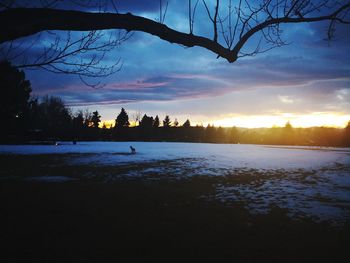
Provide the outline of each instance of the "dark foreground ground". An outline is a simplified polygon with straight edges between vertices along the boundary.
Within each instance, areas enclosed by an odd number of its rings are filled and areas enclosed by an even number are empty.
[[[350,231],[349,224],[335,226],[325,223],[318,223],[305,219],[295,219],[287,217],[285,210],[274,208],[266,215],[253,216],[239,203],[230,206],[200,197],[211,192],[214,178],[200,177],[183,180],[170,180],[120,179],[108,182],[99,179],[80,176],[87,173],[102,174],[108,170],[112,173],[118,173],[118,168],[58,165],[63,162],[56,156],[27,157],[11,156],[0,156],[1,165],[0,176],[0,196],[1,218],[0,230],[1,252],[0,262],[142,262],[146,261],[161,262],[201,261],[205,259],[216,262],[348,262],[349,257]],[[25,179],[29,177],[44,175],[54,176],[63,174],[78,179],[65,182],[42,182]]]

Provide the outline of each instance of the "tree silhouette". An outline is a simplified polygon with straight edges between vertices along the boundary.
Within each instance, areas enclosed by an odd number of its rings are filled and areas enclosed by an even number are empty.
[[[344,130],[344,140],[343,145],[346,146],[350,147],[350,121],[349,121],[345,129]]]
[[[178,127],[179,123],[177,119],[175,117],[174,123],[173,121],[173,126],[176,127]]]
[[[206,128],[205,127],[205,131],[204,138],[206,142],[215,142],[216,134],[216,128],[212,125],[208,124]]]
[[[36,99],[31,99],[29,103],[29,116],[28,118],[29,122],[29,126],[28,124],[29,129],[35,129],[41,127],[41,121],[39,116],[41,115],[40,112],[40,106],[38,100],[38,98],[34,98]]]
[[[160,121],[158,115],[156,115],[156,116],[153,123],[153,128],[158,128],[160,124]]]
[[[295,143],[294,133],[293,128],[290,122],[288,121],[285,125],[284,129],[283,127],[281,142],[280,142],[281,144],[294,145]]]
[[[74,137],[77,138],[83,135],[85,126],[84,124],[84,120],[83,113],[80,109],[80,111],[78,111],[72,119],[73,133]]]
[[[164,120],[163,121],[163,127],[165,128],[169,128],[171,126],[171,122],[169,117],[170,116],[166,115]]]
[[[287,121],[287,123],[286,123],[284,128],[287,132],[288,131],[292,130],[293,127],[292,126],[290,122],[291,121]]]
[[[148,117],[145,113],[141,120],[139,126],[140,128],[147,129],[151,129],[153,127],[154,123],[153,117],[149,116]]]
[[[237,128],[235,127],[231,127],[233,128],[229,128],[228,135],[228,137],[227,142],[230,143],[238,143],[239,141],[239,132]]]
[[[70,110],[65,106],[63,101],[59,97],[49,96],[45,96],[39,104],[36,100],[35,104],[38,104],[33,107],[38,109],[34,117],[36,120],[32,121],[38,126],[32,128],[43,130],[44,133],[48,135],[52,138],[59,139],[71,135],[72,120]]]
[[[350,1],[316,0],[303,1],[297,0],[242,1],[227,1],[226,7],[221,0],[210,3],[206,1],[189,1],[183,5],[187,7],[187,20],[188,28],[183,31],[173,29],[164,24],[166,11],[160,0],[159,17],[155,20],[129,13],[124,14],[119,13],[112,1],[97,1],[100,12],[91,11],[90,1],[78,6],[79,10],[64,10],[64,1],[53,1],[48,5],[39,8],[34,5],[21,5],[21,1],[8,1],[12,3],[0,5],[0,43],[5,43],[5,51],[12,47],[11,41],[41,32],[58,30],[69,31],[88,31],[92,33],[74,43],[68,42],[62,50],[53,43],[54,55],[47,53],[39,57],[46,59],[22,65],[24,67],[40,67],[57,72],[66,72],[64,68],[55,68],[56,63],[60,63],[68,67],[73,65],[73,70],[67,72],[90,76],[99,73],[95,71],[97,61],[93,60],[87,63],[83,60],[74,62],[65,60],[69,57],[75,57],[87,52],[105,51],[108,46],[118,44],[129,37],[124,36],[112,42],[94,46],[98,39],[104,39],[103,35],[95,37],[95,33],[103,30],[122,29],[128,32],[139,31],[147,33],[166,41],[188,47],[202,47],[225,59],[231,63],[241,57],[255,55],[286,44],[282,37],[283,31],[287,31],[289,24],[328,22],[327,39],[333,39],[336,25],[341,24],[350,24],[349,17]],[[200,23],[210,22],[212,29],[211,34],[196,35],[195,30],[197,9],[201,5],[207,16],[207,20]],[[244,49],[251,38],[261,39],[250,52]],[[68,49],[73,45],[81,42],[85,43],[71,51]],[[102,67],[99,72],[103,75],[108,67]],[[281,25],[286,25],[286,29],[282,30]],[[105,4],[112,2],[112,6]],[[78,69],[75,73],[74,67]],[[12,52],[3,52],[7,54]]]
[[[226,141],[226,134],[224,128],[221,127],[221,126],[216,129],[214,137],[214,141],[220,143],[225,143]]]
[[[80,129],[84,127],[84,120],[83,113],[80,109],[78,112],[76,112],[75,116],[73,118],[73,125]]]
[[[88,109],[85,109],[83,113],[84,117],[84,126],[87,128],[91,126],[92,125],[91,120],[92,116],[92,112]]]
[[[94,128],[98,128],[99,126],[100,121],[101,123],[101,117],[98,112],[99,111],[94,111],[96,112],[93,112],[91,120],[92,124],[92,125]]]
[[[6,126],[11,132],[17,125],[24,126],[24,118],[25,118],[29,108],[29,100],[31,91],[32,91],[30,82],[25,79],[25,73],[19,70],[12,66],[10,62],[6,61],[2,61],[0,64],[0,76],[1,96],[2,100],[0,110],[0,115],[2,119],[2,129],[5,129]]]
[[[115,128],[118,129],[129,127],[130,123],[129,124],[129,119],[128,115],[125,110],[126,109],[122,108],[120,113],[117,117],[115,121]]]
[[[186,128],[190,128],[191,127],[190,120],[188,119],[183,123],[182,127]]]
[[[145,114],[141,120],[138,127],[119,126],[122,128],[116,129],[108,129],[105,124],[102,129],[98,128],[101,117],[97,111],[94,112],[78,110],[73,116],[60,98],[47,96],[41,99],[33,99],[29,102],[28,111],[28,129],[24,130],[22,126],[16,126],[12,137],[9,132],[0,138],[3,141],[21,142],[33,140],[96,140],[110,140],[112,139],[120,141],[140,140],[149,141],[175,141],[198,142],[221,143],[247,143],[251,144],[300,145],[347,146],[350,146],[350,121],[345,129],[321,127],[303,128],[294,128],[288,121],[284,127],[273,127],[269,129],[262,128],[250,129],[244,129],[216,127],[209,124],[206,128],[199,126],[191,127],[190,120],[186,120],[181,128],[171,127],[171,122],[168,115],[164,118],[163,127],[158,127],[157,119]],[[126,119],[127,115],[124,108],[117,117]],[[4,133],[4,128],[0,130]]]

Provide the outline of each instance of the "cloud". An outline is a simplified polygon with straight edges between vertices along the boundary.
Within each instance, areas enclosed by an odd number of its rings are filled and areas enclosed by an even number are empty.
[[[71,105],[94,104],[114,104],[129,102],[152,101],[169,101],[181,99],[196,98],[200,98],[210,96],[218,96],[225,93],[225,90],[230,88],[228,84],[219,79],[214,78],[210,76],[206,77],[202,75],[198,76],[185,74],[186,75],[178,75],[160,76],[136,81],[116,83],[111,83],[100,89],[93,89],[80,85],[67,86],[63,89],[50,89],[50,94],[63,97],[66,102]],[[226,88],[222,88],[220,87],[226,84]]]
[[[49,91],[60,96],[64,96],[69,104],[110,104],[130,102],[157,101],[170,101],[186,99],[201,99],[221,96],[227,94],[235,93],[239,94],[253,90],[263,90],[262,94],[258,94],[260,99],[268,96],[267,89],[273,89],[277,93],[284,104],[296,96],[307,98],[317,98],[321,100],[325,97],[330,96],[340,90],[349,88],[350,78],[349,80],[350,71],[344,67],[331,68],[319,63],[314,63],[310,60],[299,57],[267,56],[263,58],[245,60],[232,65],[222,62],[201,71],[196,68],[192,71],[186,68],[182,72],[174,62],[174,68],[157,68],[156,72],[151,70],[154,66],[142,66],[142,74],[127,70],[121,73],[120,81],[118,79],[119,75],[103,88],[95,90],[77,83],[60,85],[55,89],[46,89]]]
[[[189,113],[202,116],[216,116],[222,113],[233,112],[243,114],[251,114],[285,112],[338,111],[349,112],[350,69],[349,65],[350,55],[350,32],[347,27],[337,27],[337,39],[329,44],[323,40],[325,24],[287,25],[284,36],[291,45],[252,57],[243,58],[232,64],[221,58],[216,59],[216,55],[202,48],[186,48],[160,40],[156,37],[141,33],[135,33],[133,37],[119,48],[106,54],[105,63],[109,63],[121,57],[123,61],[123,67],[120,72],[102,81],[107,85],[101,89],[92,89],[81,84],[78,78],[65,75],[55,75],[41,71],[26,71],[33,84],[34,93],[40,95],[48,94],[60,96],[70,105],[85,106],[100,105],[104,107],[117,104],[135,109],[139,107],[149,111],[167,111],[184,115]],[[154,18],[158,15],[158,1],[138,1],[118,1],[121,11],[125,10],[147,15]],[[171,1],[166,19],[170,26],[183,30],[188,30],[183,1]],[[205,12],[201,6],[198,10],[195,32],[210,36],[212,35],[212,25],[202,21],[207,21]],[[45,40],[49,40],[49,35],[35,48],[39,49]],[[35,57],[37,50],[33,49],[29,56]]]
[[[283,103],[290,104],[294,103],[294,99],[293,99],[289,96],[280,96],[282,95],[278,96],[279,100]]]
[[[164,87],[170,84],[166,81],[152,82],[147,80],[145,81],[127,82],[121,83],[109,84],[109,89],[121,90],[130,90],[141,91],[147,89],[152,89],[160,87]]]
[[[15,1],[15,7],[46,7],[47,3],[52,3],[54,4],[47,7],[55,8],[76,10],[95,11],[103,10],[110,11],[115,11],[114,6],[115,5],[119,12],[130,12],[158,10],[159,6],[159,2],[155,0],[141,0],[143,1],[135,0],[121,0],[115,1],[114,5],[111,4],[111,1],[91,0],[87,1],[86,0],[66,1],[53,1],[31,0],[23,0],[19,1]]]

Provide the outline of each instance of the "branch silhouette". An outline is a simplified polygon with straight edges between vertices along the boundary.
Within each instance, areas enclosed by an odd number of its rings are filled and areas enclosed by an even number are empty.
[[[214,26],[214,38],[205,37],[193,34],[193,26],[189,33],[177,31],[164,24],[162,20],[156,21],[129,13],[123,14],[105,12],[101,13],[45,8],[9,8],[0,12],[0,22],[3,26],[0,30],[0,44],[35,34],[39,32],[51,30],[76,31],[93,31],[113,29],[121,29],[129,32],[138,31],[150,34],[168,42],[190,47],[202,47],[225,59],[230,63],[234,62],[241,56],[243,47],[256,34],[261,32],[267,43],[277,47],[284,44],[280,37],[281,31],[278,27],[282,24],[308,23],[325,21],[329,21],[331,31],[335,23],[350,24],[346,17],[350,9],[350,2],[341,4],[337,2],[329,7],[329,1],[321,1],[319,5],[306,4],[302,1],[294,1],[288,8],[285,0],[284,12],[278,11],[282,8],[280,2],[272,4],[272,1],[266,1],[254,8],[246,1],[247,14],[241,7],[241,2],[235,12],[242,26],[239,33],[232,32],[231,17],[233,11],[230,2],[229,15],[229,40],[223,29],[222,33],[226,46],[219,44],[217,23],[223,24],[225,20],[219,17],[219,1],[216,1],[214,17],[210,19]],[[323,15],[311,16],[316,12],[320,12],[321,8],[326,8],[329,12],[328,14],[318,13]],[[264,52],[270,48],[261,51],[259,46],[251,53],[243,53],[253,55]],[[264,13],[266,19],[261,19],[259,11]],[[238,36],[234,44],[232,34]],[[238,30],[237,26],[238,20],[233,30]],[[333,35],[328,33],[330,39]],[[208,6],[205,6],[209,13]]]

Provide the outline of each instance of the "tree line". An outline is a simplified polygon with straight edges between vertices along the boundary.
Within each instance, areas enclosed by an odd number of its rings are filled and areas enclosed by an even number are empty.
[[[173,122],[168,114],[162,121],[158,116],[153,117],[146,114],[136,120],[137,125],[130,125],[130,120],[127,112],[123,107],[116,117],[114,124],[110,127],[101,124],[101,117],[98,111],[80,110],[72,112],[59,97],[47,96],[40,99],[31,97],[31,84],[25,77],[24,72],[12,67],[10,62],[0,62],[0,82],[3,88],[3,102],[0,108],[2,118],[1,143],[26,143],[32,141],[46,141],[69,140],[73,141],[86,140],[141,141],[163,141],[217,143],[269,144],[274,145],[310,145],[333,146],[350,146],[350,121],[345,129],[321,127],[305,128],[293,128],[289,122],[283,127],[248,129],[233,127],[227,128],[210,126],[204,127],[199,125],[193,126],[188,118],[182,125],[175,118]]]

